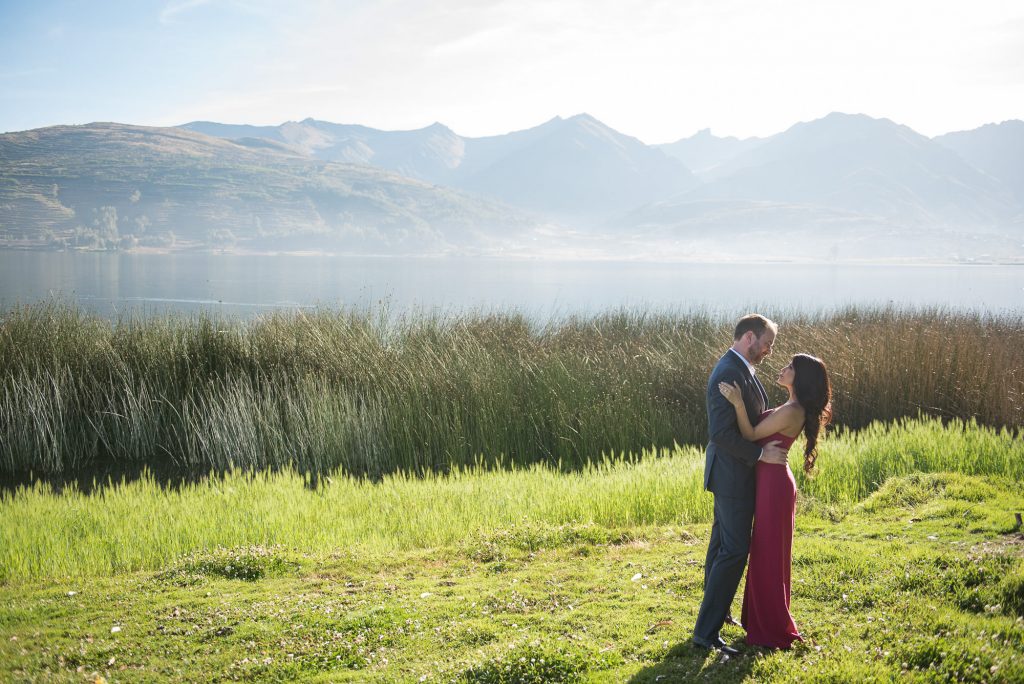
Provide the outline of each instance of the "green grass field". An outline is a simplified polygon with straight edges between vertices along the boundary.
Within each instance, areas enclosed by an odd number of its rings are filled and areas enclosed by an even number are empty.
[[[816,476],[803,476],[799,440],[791,452],[800,493],[793,570],[794,615],[808,639],[788,653],[749,649],[732,659],[696,653],[687,643],[699,603],[712,499],[701,487],[706,376],[730,338],[731,323],[709,314],[625,312],[539,323],[511,313],[408,317],[333,311],[275,315],[248,323],[200,317],[103,321],[59,302],[4,312],[0,323],[0,681],[319,681],[386,682],[965,681],[1024,682],[1024,540],[1013,516],[1024,509],[1024,320],[939,311],[855,310],[806,315],[767,311],[782,324],[775,354],[763,367],[769,379],[797,351],[822,355],[831,368],[837,425],[821,444]]]
[[[793,611],[807,640],[788,653],[749,648],[733,659],[698,653],[687,644],[699,603],[711,497],[700,490],[701,452],[684,448],[598,463],[570,472],[547,466],[463,469],[446,475],[391,475],[374,482],[336,472],[313,490],[294,472],[233,474],[171,489],[147,478],[80,492],[54,492],[41,484],[0,498],[0,681],[322,681],[431,682],[921,681],[1021,681],[1024,677],[1024,542],[1013,515],[1024,509],[1024,447],[1010,433],[976,425],[923,420],[829,436],[823,444],[816,478],[801,478],[793,575]],[[741,631],[727,627],[727,641],[741,641]]]

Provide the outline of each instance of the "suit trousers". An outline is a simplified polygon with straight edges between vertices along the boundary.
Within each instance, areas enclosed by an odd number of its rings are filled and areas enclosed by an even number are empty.
[[[708,643],[715,643],[720,637],[719,633],[728,614],[746,565],[750,544],[754,507],[753,497],[736,498],[714,494],[714,517],[705,564],[704,594],[694,631],[695,639]]]

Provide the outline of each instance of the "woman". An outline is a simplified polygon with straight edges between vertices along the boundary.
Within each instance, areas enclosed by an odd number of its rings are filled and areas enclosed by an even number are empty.
[[[794,640],[802,640],[789,610],[792,541],[795,519],[796,484],[789,466],[758,462],[756,466],[756,489],[755,512],[741,622],[747,633],[747,644],[788,649]],[[720,382],[719,390],[735,406],[739,429],[745,439],[763,444],[774,441],[787,450],[802,430],[805,436],[804,471],[810,474],[816,458],[816,447],[820,431],[831,419],[831,389],[826,366],[819,358],[798,353],[778,376],[777,383],[788,390],[789,398],[784,404],[764,412],[756,427],[750,424],[738,386]]]

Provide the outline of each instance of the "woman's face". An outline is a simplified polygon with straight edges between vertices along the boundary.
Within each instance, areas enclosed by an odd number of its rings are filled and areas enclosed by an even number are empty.
[[[777,384],[787,388],[792,387],[795,377],[795,372],[793,368],[792,362],[780,370],[777,380]]]

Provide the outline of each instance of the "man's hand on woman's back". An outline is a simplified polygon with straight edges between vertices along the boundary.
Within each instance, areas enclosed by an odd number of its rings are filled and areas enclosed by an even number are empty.
[[[778,441],[772,441],[764,446],[759,460],[766,463],[783,465],[788,462],[788,452],[778,447]]]

